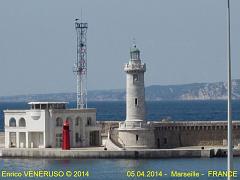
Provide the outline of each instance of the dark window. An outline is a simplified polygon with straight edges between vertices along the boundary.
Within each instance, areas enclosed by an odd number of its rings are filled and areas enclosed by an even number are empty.
[[[16,119],[15,118],[11,118],[9,122],[9,126],[12,127],[16,127]]]
[[[63,120],[61,118],[57,118],[56,121],[56,126],[59,127],[63,126]]]
[[[138,100],[139,99],[135,98],[135,106],[138,106]]]
[[[24,118],[21,118],[19,121],[19,126],[22,127],[26,127],[26,122]]]
[[[138,141],[138,137],[139,138],[137,134],[136,136],[136,141]]]
[[[40,104],[36,104],[35,107],[35,109],[40,109]]]
[[[133,82],[135,82],[139,80],[138,74],[133,74]]]
[[[91,117],[87,117],[87,124],[89,127],[92,123],[91,120],[92,122],[92,118]]]
[[[157,146],[159,149],[160,145],[160,140],[161,139],[157,138]]]
[[[79,141],[79,134],[77,132],[75,135],[75,142],[78,143]]]
[[[46,104],[41,104],[41,109],[47,109],[47,108]]]
[[[164,138],[164,144],[167,144],[167,138]]]
[[[78,126],[79,124],[79,119],[78,117],[75,121],[75,126]]]

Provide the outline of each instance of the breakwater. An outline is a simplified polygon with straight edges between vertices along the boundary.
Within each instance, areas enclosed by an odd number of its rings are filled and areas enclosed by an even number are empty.
[[[0,155],[3,157],[11,157],[18,158],[16,157],[37,158],[172,158],[193,157],[197,158],[204,157],[213,157],[214,155],[214,151],[210,149],[206,150],[196,149],[178,149],[158,150],[154,150],[148,149],[150,150],[135,150],[115,151],[95,150],[90,150],[92,149],[87,150],[75,149],[70,150],[52,149],[1,149],[0,151]]]
[[[156,148],[161,149],[165,149],[182,147],[193,146],[227,146],[227,120],[224,121],[175,121],[177,122],[171,121],[151,121],[150,123],[154,130]],[[108,130],[118,128],[120,121],[102,121],[98,122],[101,127],[101,132],[103,139],[106,137]],[[240,121],[233,121],[233,142],[234,146],[238,146],[240,143]],[[116,131],[112,131],[114,136],[117,136]]]

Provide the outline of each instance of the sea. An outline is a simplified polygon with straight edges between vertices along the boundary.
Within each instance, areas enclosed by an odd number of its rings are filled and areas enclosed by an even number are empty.
[[[189,179],[226,179],[226,177],[221,177],[223,171],[227,169],[227,158],[201,158],[157,159],[50,159],[0,158],[0,179],[29,179],[33,177],[37,179],[40,174],[42,179],[97,179],[101,180],[110,179]],[[154,102],[146,102],[146,119],[150,121],[157,121],[165,119],[176,121],[226,121],[227,117],[227,101],[158,101]],[[107,121],[124,120],[126,116],[125,112],[126,110],[125,102],[88,102],[88,108],[97,108],[97,121]],[[3,132],[4,127],[3,126],[3,110],[8,109],[28,109],[29,107],[27,103],[23,102],[19,102],[15,103],[0,103],[0,128]],[[234,120],[240,120],[240,101],[233,101],[232,106],[232,116]],[[236,179],[240,179],[240,158],[234,158],[234,168],[236,171]],[[70,109],[76,107],[76,102],[71,102],[67,105]],[[177,177],[177,172],[184,174],[191,177]],[[215,171],[215,177],[213,175]]]

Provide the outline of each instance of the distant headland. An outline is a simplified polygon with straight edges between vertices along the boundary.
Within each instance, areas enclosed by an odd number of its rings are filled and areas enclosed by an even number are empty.
[[[226,82],[214,82],[212,83],[196,83],[177,85],[152,85],[145,88],[146,92],[146,100],[149,101],[172,100],[225,100],[227,97],[227,86]],[[76,93],[50,93],[48,94],[30,94],[26,95],[4,96],[0,96],[0,102],[20,102],[39,101],[43,101],[47,100],[49,101],[53,100],[64,101],[76,101]],[[126,94],[124,89],[113,89],[111,90],[96,90],[88,91],[88,101],[125,101],[125,94]],[[233,99],[240,99],[240,79],[234,79],[233,82]]]

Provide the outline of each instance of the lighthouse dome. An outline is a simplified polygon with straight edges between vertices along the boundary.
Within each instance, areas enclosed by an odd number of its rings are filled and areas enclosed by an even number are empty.
[[[136,47],[135,43],[130,49],[130,54],[131,60],[140,60],[140,50]]]

